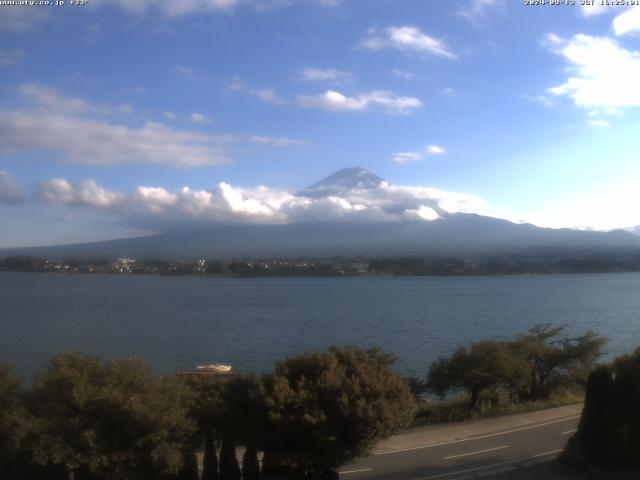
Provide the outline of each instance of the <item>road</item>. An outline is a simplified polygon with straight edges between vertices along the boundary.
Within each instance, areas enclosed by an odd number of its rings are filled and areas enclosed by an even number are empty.
[[[340,479],[351,480],[379,479],[400,480],[458,480],[482,477],[487,477],[507,471],[514,471],[519,468],[553,459],[562,451],[568,439],[576,430],[580,416],[576,414],[531,424],[487,432],[481,434],[433,444],[429,442],[412,447],[375,451],[372,455],[340,469]]]

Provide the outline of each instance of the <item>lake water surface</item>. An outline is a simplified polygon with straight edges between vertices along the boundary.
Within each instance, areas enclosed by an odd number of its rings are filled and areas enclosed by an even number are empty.
[[[89,352],[107,358],[135,355],[143,358],[156,372],[168,373],[200,363],[227,363],[242,371],[266,371],[283,355],[327,347],[331,343],[381,347],[398,356],[397,369],[404,373],[423,377],[431,360],[452,351],[457,344],[490,337],[509,338],[543,321],[566,326],[567,334],[580,334],[591,328],[608,337],[607,358],[630,351],[640,345],[640,274],[555,275],[533,276],[471,277],[274,278],[246,279],[229,278],[39,274],[0,272],[0,360],[14,361],[20,374],[32,378],[53,353],[69,350]]]

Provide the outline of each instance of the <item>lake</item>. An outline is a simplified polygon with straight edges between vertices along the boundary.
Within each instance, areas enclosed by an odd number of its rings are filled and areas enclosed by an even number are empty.
[[[608,337],[607,359],[640,347],[640,273],[621,274],[467,277],[260,278],[256,279],[106,275],[78,275],[0,272],[0,360],[14,361],[19,374],[32,379],[52,354],[68,350],[88,352],[107,358],[135,355],[143,358],[156,372],[165,373],[194,367],[198,363],[227,363],[242,371],[267,372],[278,358],[306,350],[323,349],[332,343],[382,347],[398,356],[397,369],[406,374],[424,377],[430,362],[441,355],[448,354],[460,343],[492,337],[509,338],[543,321],[566,326],[567,334],[576,335],[592,329]]]

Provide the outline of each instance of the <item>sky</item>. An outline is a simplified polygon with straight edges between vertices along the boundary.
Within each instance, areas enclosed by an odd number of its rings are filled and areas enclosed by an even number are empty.
[[[300,221],[434,221],[445,211],[476,213],[542,226],[605,230],[640,226],[640,7],[582,6],[580,0],[529,6],[523,1],[489,0],[95,0],[57,5],[0,5],[0,247],[60,244],[136,236],[183,226],[236,222],[281,223]],[[358,166],[386,179],[378,188],[317,199],[295,196],[297,192],[341,168]]]

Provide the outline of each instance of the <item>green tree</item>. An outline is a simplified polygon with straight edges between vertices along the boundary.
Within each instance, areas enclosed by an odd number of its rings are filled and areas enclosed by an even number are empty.
[[[13,370],[13,366],[9,364],[0,364],[0,465],[6,465],[13,460],[19,450],[20,440],[19,425],[16,424],[15,414],[19,404],[20,384]]]
[[[267,441],[268,417],[262,380],[252,374],[231,378],[225,385],[223,393],[223,399],[225,415],[225,423],[223,427],[233,433],[233,437],[246,447],[243,462],[242,474],[244,480],[261,477],[257,456],[258,445],[264,445]],[[228,457],[232,464],[232,475],[235,475],[234,458]]]
[[[436,394],[443,395],[452,390],[462,389],[468,392],[470,396],[470,408],[474,410],[482,392],[489,389],[496,390],[502,389],[511,390],[528,380],[529,368],[524,358],[515,351],[508,341],[488,340],[473,343],[469,348],[461,346],[449,357],[443,357],[434,362],[431,366],[428,375],[428,388]]]
[[[530,366],[530,380],[525,392],[525,397],[531,399],[546,397],[556,388],[561,385],[566,386],[576,385],[584,387],[588,376],[602,352],[602,348],[607,340],[593,331],[589,331],[584,335],[572,338],[568,337],[559,338],[565,327],[554,327],[549,324],[541,324],[534,327],[514,341],[514,348],[525,356]]]
[[[240,480],[241,476],[241,472],[236,455],[236,447],[235,440],[230,430],[228,429],[224,429],[223,433],[220,457],[220,480]]]
[[[204,448],[203,467],[202,480],[218,480],[218,463],[215,444],[213,436],[213,432],[211,428],[206,430]]]
[[[66,353],[53,358],[44,372],[36,381],[31,394],[30,407],[36,421],[36,429],[32,446],[34,460],[42,465],[63,465],[72,477],[88,470],[94,478],[106,478],[119,480],[155,478],[160,475],[178,473],[183,466],[185,449],[192,444],[196,426],[186,415],[191,396],[184,384],[173,378],[157,378],[137,359],[116,360],[105,364],[95,357],[74,353]]]
[[[33,422],[26,408],[24,400],[24,392],[11,364],[0,364],[0,468],[3,478],[11,479],[34,478],[44,478],[45,473],[55,478],[54,472],[36,468],[31,465],[28,450],[28,440],[33,428]],[[42,475],[36,477],[37,473]]]
[[[416,400],[419,400],[423,394],[429,390],[427,382],[419,378],[415,377],[406,377],[405,380],[407,383]]]
[[[265,381],[265,398],[268,411],[269,435],[263,466],[266,472],[287,471],[296,478],[320,478],[325,470],[332,469],[369,452],[376,443],[410,422],[413,416],[413,396],[406,382],[391,369],[394,358],[378,349],[365,350],[354,347],[334,347],[323,353],[302,354],[279,362],[274,371]]]
[[[585,405],[577,433],[571,440],[565,452],[565,458],[575,462],[576,460],[601,467],[640,468],[640,412],[638,407],[640,403],[640,348],[633,354],[618,358],[611,365],[598,367],[589,377],[587,385]]]
[[[181,469],[178,475],[178,480],[199,480],[197,460],[194,450],[195,449],[189,448],[183,452],[183,461]]]
[[[247,447],[243,456],[242,469],[242,480],[260,480],[260,468],[257,455],[257,450],[255,445],[251,444],[247,446]]]

